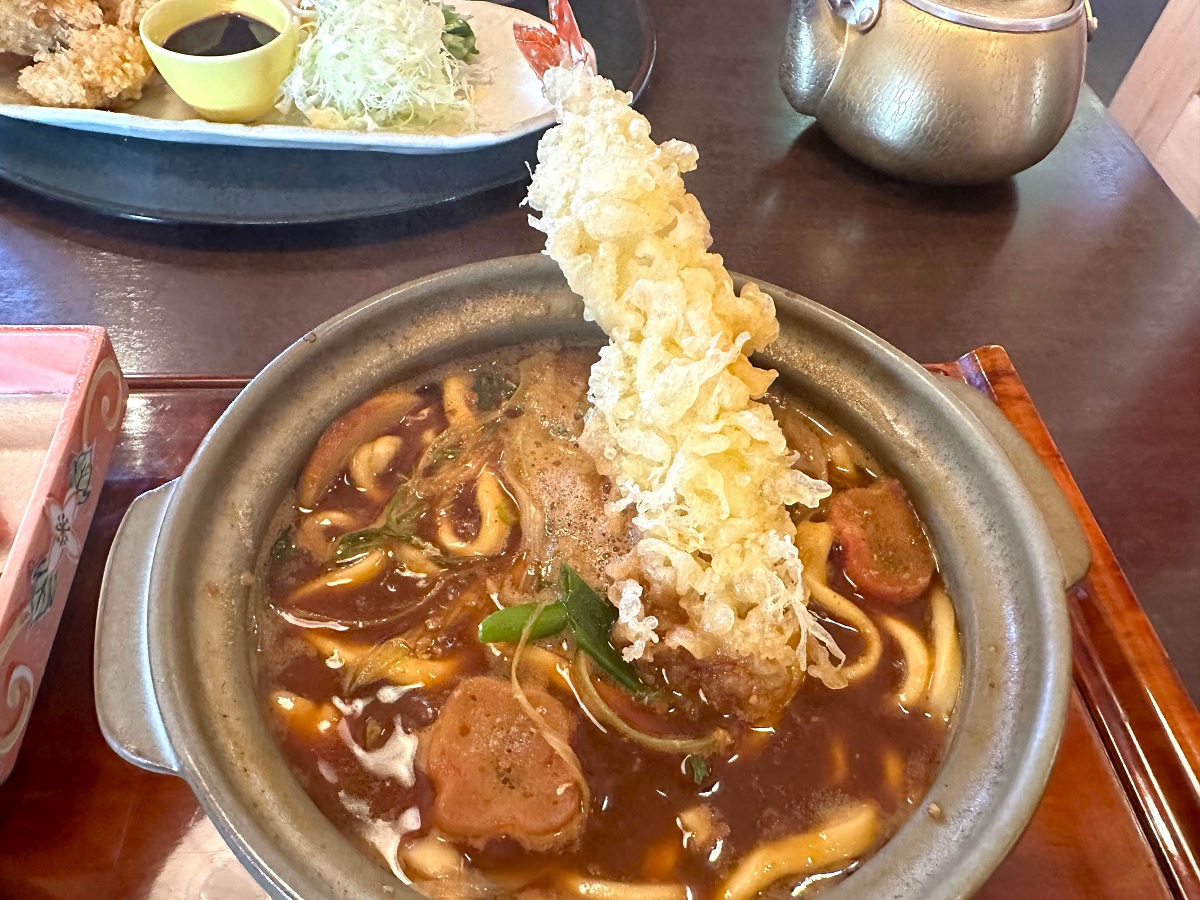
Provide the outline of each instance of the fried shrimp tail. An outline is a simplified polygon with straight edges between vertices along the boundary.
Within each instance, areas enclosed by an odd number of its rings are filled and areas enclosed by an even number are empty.
[[[558,66],[566,68],[582,63],[588,63],[587,51],[572,9],[567,0],[551,0],[549,8],[553,29],[542,26],[530,26],[515,22],[513,27],[516,43],[529,64],[540,78],[551,68]]]

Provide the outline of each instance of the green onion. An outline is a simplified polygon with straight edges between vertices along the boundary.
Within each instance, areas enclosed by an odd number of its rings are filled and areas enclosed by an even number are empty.
[[[526,623],[537,608],[538,604],[530,602],[501,609],[484,618],[480,624],[478,632],[481,643],[518,642]],[[567,610],[561,602],[555,602],[545,606],[532,627],[528,640],[535,640],[558,634],[568,625]]]
[[[532,628],[528,639],[535,640],[557,634],[569,626],[576,645],[615,681],[637,696],[645,697],[653,691],[642,681],[637,671],[612,645],[609,636],[617,618],[616,610],[595,592],[568,563],[560,565],[560,601],[545,605]],[[538,603],[530,602],[501,609],[486,617],[479,625],[479,639],[481,643],[518,642],[526,624],[537,608]]]
[[[619,684],[636,695],[643,696],[652,690],[642,681],[637,671],[612,645],[610,639],[611,630],[617,619],[617,610],[595,592],[571,566],[564,562],[560,568],[560,592],[576,644]]]

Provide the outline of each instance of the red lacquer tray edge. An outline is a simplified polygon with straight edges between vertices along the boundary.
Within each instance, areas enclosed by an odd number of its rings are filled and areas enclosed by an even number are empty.
[[[926,369],[962,379],[993,400],[1032,446],[1064,492],[1086,532],[1093,558],[1086,577],[1068,593],[1068,602],[1074,642],[1074,680],[1173,891],[1183,897],[1200,896],[1200,781],[1200,714],[1190,698],[1031,399],[1006,350],[994,345],[977,348],[951,363],[926,365]]]

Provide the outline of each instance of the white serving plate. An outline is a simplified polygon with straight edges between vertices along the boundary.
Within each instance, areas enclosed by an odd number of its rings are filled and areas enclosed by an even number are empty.
[[[463,133],[410,133],[387,131],[367,132],[317,129],[304,124],[303,116],[274,114],[263,122],[251,125],[210,123],[198,117],[156,74],[140,100],[121,112],[56,108],[33,105],[17,86],[17,73],[28,61],[0,53],[0,115],[73,129],[166,141],[227,145],[316,149],[355,149],[414,154],[452,153],[500,144],[552,125],[553,111],[542,95],[540,83],[517,48],[512,31],[513,23],[546,24],[543,20],[523,11],[480,0],[455,0],[454,5],[469,21],[476,34],[479,53],[472,63],[476,113],[474,129]]]

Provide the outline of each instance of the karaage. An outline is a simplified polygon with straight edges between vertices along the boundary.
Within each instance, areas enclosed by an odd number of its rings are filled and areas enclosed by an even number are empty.
[[[154,70],[149,56],[137,34],[129,29],[107,24],[93,30],[72,33],[67,48],[55,51],[37,53],[34,65],[22,70],[18,78],[18,86],[38,103],[49,106],[83,108],[107,108],[140,98],[142,89]]]
[[[0,51],[26,56],[49,52],[68,43],[72,32],[91,30],[104,22],[101,8],[91,0],[0,0]]]

